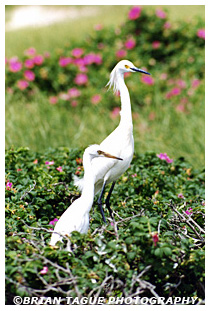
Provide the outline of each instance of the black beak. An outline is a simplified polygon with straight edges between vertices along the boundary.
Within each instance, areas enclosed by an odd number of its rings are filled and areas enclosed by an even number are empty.
[[[141,69],[137,68],[129,68],[134,71],[143,73],[148,75],[152,75],[151,74]]]

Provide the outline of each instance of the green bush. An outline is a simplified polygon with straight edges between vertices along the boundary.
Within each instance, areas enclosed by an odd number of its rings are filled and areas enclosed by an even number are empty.
[[[132,86],[134,94],[142,94],[143,99],[151,92],[151,88],[146,88],[146,84],[151,85],[155,83],[154,79],[161,80],[172,79],[167,83],[160,85],[163,93],[167,93],[171,85],[180,89],[179,94],[171,94],[183,96],[189,88],[193,88],[194,81],[197,79],[198,83],[203,82],[204,76],[204,22],[201,20],[190,22],[183,22],[173,25],[168,20],[167,14],[161,10],[154,10],[141,9],[140,14],[134,19],[128,18],[126,22],[118,29],[107,28],[97,29],[95,33],[84,41],[77,45],[69,43],[65,46],[39,55],[33,47],[26,50],[21,60],[16,57],[6,60],[6,85],[8,93],[17,92],[33,96],[37,88],[48,95],[56,96],[56,100],[58,100],[64,104],[72,102],[74,97],[67,93],[71,86],[83,91],[76,97],[80,104],[86,103],[87,98],[91,98],[95,94],[95,90],[103,88],[102,81],[108,81],[108,74],[120,59],[125,58],[136,61],[137,66],[146,66],[149,72],[153,73],[153,80],[143,80],[141,85],[134,82]],[[81,79],[77,79],[77,75],[82,75]],[[162,73],[168,76],[161,76]],[[179,79],[185,80],[182,83]]]
[[[130,59],[137,67],[146,68],[152,75],[148,76],[136,74],[124,77],[130,93],[133,114],[135,145],[137,152],[153,151],[158,152],[167,152],[174,157],[183,156],[196,167],[200,167],[204,160],[204,41],[205,37],[204,28],[204,21],[196,18],[188,22],[183,21],[177,22],[169,20],[167,12],[143,7],[134,20],[126,16],[125,23],[116,29],[98,27],[88,38],[79,38],[78,43],[70,41],[64,46],[56,47],[50,51],[40,54],[32,47],[23,52],[22,57],[6,58],[6,148],[13,147],[27,146],[37,151],[45,148],[47,140],[50,147],[68,146],[81,148],[88,144],[100,143],[118,123],[120,100],[111,91],[107,92],[105,86],[109,78],[109,73],[119,60],[123,58]]]
[[[6,155],[6,304],[12,304],[13,296],[60,297],[65,305],[65,297],[105,297],[105,304],[110,297],[131,297],[135,294],[141,297],[198,297],[198,301],[204,300],[204,170],[195,170],[181,158],[170,163],[153,153],[135,155],[130,168],[116,184],[111,201],[115,220],[110,219],[108,224],[104,226],[96,202],[90,214],[90,229],[87,236],[74,232],[70,238],[73,249],[72,253],[65,250],[66,240],[55,247],[48,246],[53,226],[49,223],[59,217],[70,204],[79,194],[73,185],[73,176],[83,174],[81,159],[82,154],[80,150],[66,148],[50,149],[40,154],[25,148],[7,150]]]

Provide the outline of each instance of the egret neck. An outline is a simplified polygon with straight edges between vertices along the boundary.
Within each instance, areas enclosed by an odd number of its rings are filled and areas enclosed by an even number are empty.
[[[82,199],[87,201],[86,202],[85,207],[90,206],[90,209],[86,211],[89,212],[92,206],[94,198],[94,186],[95,182],[93,172],[92,173],[91,157],[90,155],[86,156],[83,157],[84,175],[84,186],[82,191],[81,198],[84,198]]]
[[[132,115],[130,100],[130,97],[128,89],[124,81],[124,73],[120,72],[118,72],[118,78],[117,76],[118,82],[118,88],[120,92],[121,104],[121,113],[120,111],[121,118],[119,126],[128,127],[126,128],[130,127],[131,131],[133,130]]]

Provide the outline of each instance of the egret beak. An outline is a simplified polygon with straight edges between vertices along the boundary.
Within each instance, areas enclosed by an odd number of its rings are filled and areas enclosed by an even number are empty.
[[[112,155],[103,151],[99,150],[97,151],[99,155],[102,155],[108,158],[111,158],[119,160],[123,160],[123,159]]]
[[[134,71],[143,73],[148,75],[152,75],[146,71],[143,70],[135,67],[133,68],[129,68]]]

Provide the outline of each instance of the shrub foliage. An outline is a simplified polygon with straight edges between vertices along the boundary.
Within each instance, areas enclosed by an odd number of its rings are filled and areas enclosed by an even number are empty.
[[[130,168],[117,183],[110,201],[115,220],[109,219],[108,224],[103,225],[96,201],[90,214],[90,229],[87,235],[81,235],[75,231],[70,239],[73,251],[68,253],[65,246],[68,238],[54,248],[48,245],[52,230],[52,221],[59,217],[70,204],[79,194],[73,185],[73,174],[83,174],[81,159],[82,151],[65,148],[53,149],[40,153],[33,152],[27,148],[11,149],[6,152],[6,296],[8,305],[12,303],[13,296],[58,297],[83,297],[105,297],[105,302],[110,296],[121,297],[132,297],[136,295],[147,297],[166,297],[185,296],[196,297],[200,300],[204,300],[204,171],[197,171],[182,159],[176,159],[171,164],[152,153],[135,155]]]

